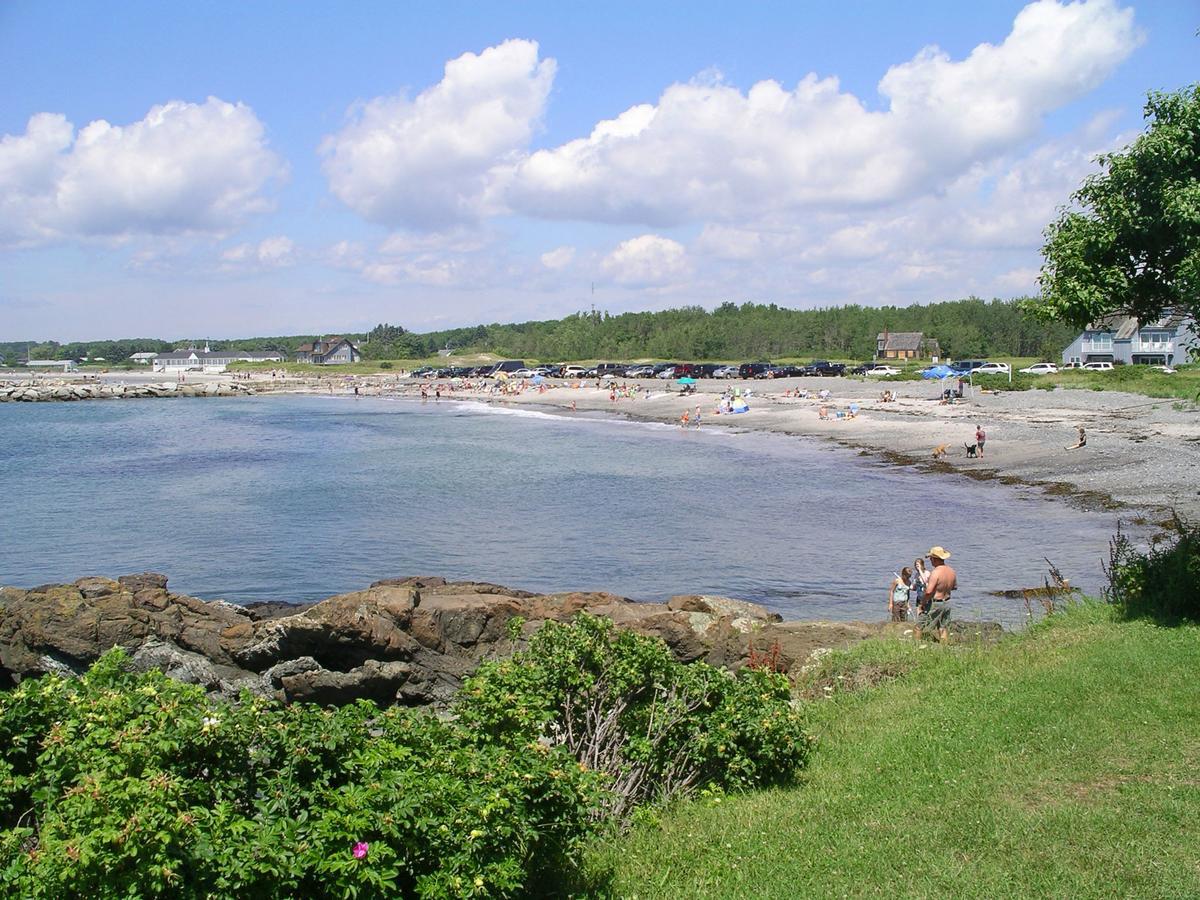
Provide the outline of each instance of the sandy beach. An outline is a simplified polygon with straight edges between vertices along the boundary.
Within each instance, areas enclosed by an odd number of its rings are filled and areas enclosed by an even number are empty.
[[[600,413],[675,424],[685,410],[701,409],[703,428],[758,430],[829,440],[876,456],[883,462],[970,477],[1044,486],[1049,494],[1092,507],[1117,505],[1131,508],[1131,517],[1160,514],[1172,507],[1188,518],[1200,518],[1200,409],[1195,404],[1118,392],[1073,390],[993,392],[970,391],[963,400],[949,404],[939,403],[940,386],[934,382],[875,383],[849,379],[798,378],[773,381],[700,382],[694,395],[680,395],[678,385],[642,381],[635,396],[612,399],[608,389],[551,382],[504,395],[442,384],[442,400],[463,399],[534,407],[569,415]],[[419,396],[420,384],[390,379],[359,378],[362,393]],[[729,387],[749,392],[749,412],[734,415],[716,414],[720,394]],[[968,458],[964,444],[974,443],[976,426],[981,424],[988,436],[983,458]],[[819,407],[845,411],[852,402],[859,406],[857,417],[819,419]],[[1080,424],[1087,430],[1087,446],[1074,452],[1064,449],[1075,443]],[[896,400],[881,403],[883,389],[892,390]],[[945,443],[946,454],[935,459],[931,451]],[[823,402],[815,394],[829,390],[831,398]],[[807,389],[812,397],[794,396]]]

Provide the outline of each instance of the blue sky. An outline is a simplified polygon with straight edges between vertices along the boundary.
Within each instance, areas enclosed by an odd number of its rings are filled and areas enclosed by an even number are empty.
[[[612,311],[751,300],[794,306],[928,302],[968,295],[1011,296],[1034,292],[1041,230],[1102,152],[1120,146],[1139,131],[1145,93],[1196,81],[1200,8],[1195,2],[1030,3],[712,3],[598,4],[0,3],[0,339],[74,339],[150,335],[178,338],[364,330],[383,320],[418,329],[560,316],[593,304]]]

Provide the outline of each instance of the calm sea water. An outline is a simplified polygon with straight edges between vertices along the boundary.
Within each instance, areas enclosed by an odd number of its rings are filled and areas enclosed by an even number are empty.
[[[234,601],[318,599],[386,577],[422,574],[492,582],[534,590],[603,589],[639,599],[660,600],[679,593],[714,593],[760,601],[790,618],[882,619],[891,574],[936,543],[953,551],[962,612],[1018,621],[1021,602],[988,597],[987,591],[1042,584],[1046,556],[1083,588],[1097,590],[1115,515],[1082,512],[1031,491],[885,467],[844,449],[792,438],[551,415],[470,404],[368,399],[267,396],[224,400],[0,404],[0,487],[4,501],[0,555],[0,583],[20,586],[150,570],[167,573],[174,591]]]

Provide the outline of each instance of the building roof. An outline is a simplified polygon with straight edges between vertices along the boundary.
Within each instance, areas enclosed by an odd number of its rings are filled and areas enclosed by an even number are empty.
[[[130,355],[129,359],[152,359],[158,356],[160,354],[153,352],[141,352]]]
[[[192,350],[182,350],[165,353],[157,354],[155,358],[162,361],[185,360],[194,358],[198,361],[205,361],[217,359],[240,359],[249,360],[280,357],[283,355],[277,352],[271,353],[253,352],[233,350],[206,351]]]
[[[303,344],[298,347],[296,352],[301,353],[308,353],[317,352],[323,354],[328,353],[344,342],[357,352],[357,349],[352,342],[341,336],[331,336],[327,338],[319,339],[313,342]],[[313,350],[318,345],[324,345],[324,350]]]
[[[33,360],[26,360],[25,366],[53,366],[76,365],[76,360],[46,360],[37,359]]]
[[[917,351],[921,349],[924,336],[923,332],[884,332],[878,334],[877,341],[884,341],[884,349],[902,351],[906,350]]]
[[[1191,324],[1191,319],[1187,314],[1168,310],[1161,318],[1140,325],[1136,317],[1119,314],[1107,316],[1092,322],[1088,327],[1087,331],[1112,331],[1114,340],[1129,340],[1136,334],[1140,327],[1176,331]]]

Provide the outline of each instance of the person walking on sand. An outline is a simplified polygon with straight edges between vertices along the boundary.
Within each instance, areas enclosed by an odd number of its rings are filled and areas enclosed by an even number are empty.
[[[975,435],[977,450],[979,458],[983,458],[984,454],[984,446],[986,439],[986,434],[981,424],[977,424],[977,429]]]
[[[948,628],[951,612],[950,604],[952,592],[958,588],[955,570],[946,562],[951,556],[950,552],[939,546],[934,546],[927,554],[933,568],[927,579],[920,612],[914,632],[914,636],[917,640],[921,639],[923,628],[932,626],[938,630],[939,640],[943,643],[948,642]]]
[[[909,592],[909,585],[912,573],[910,568],[904,567],[893,579],[889,587],[888,602],[888,608],[892,622],[903,622],[907,617],[907,607]]]
[[[692,421],[693,426],[698,429],[701,425],[701,409],[700,405],[696,405],[694,415]]]

